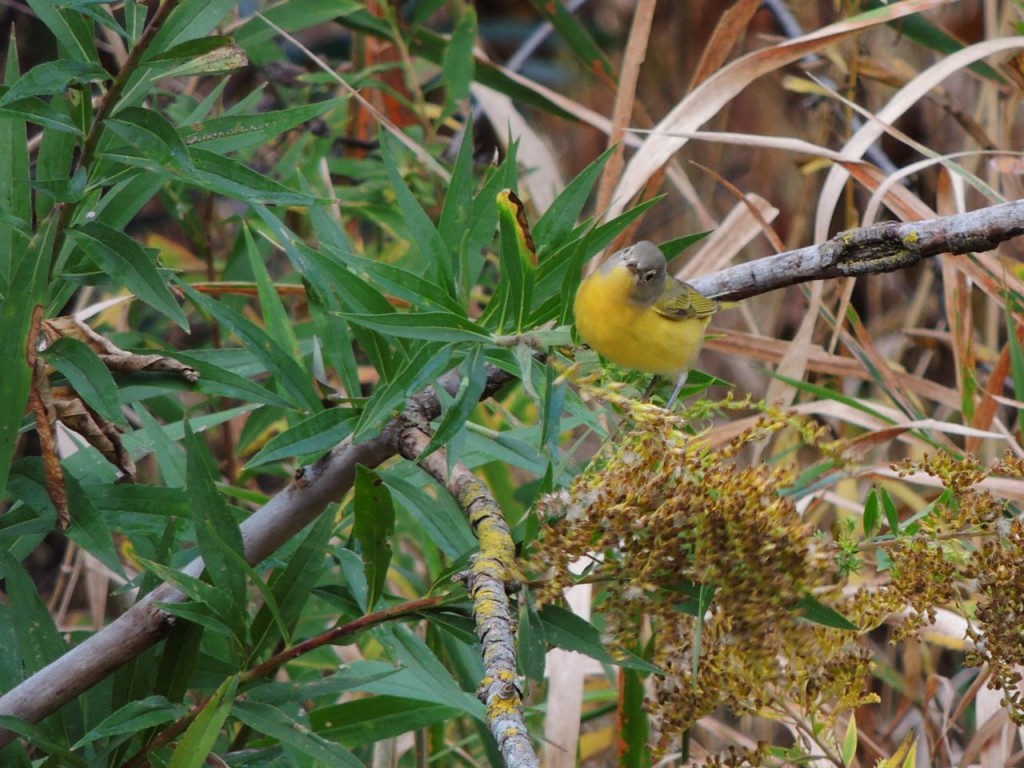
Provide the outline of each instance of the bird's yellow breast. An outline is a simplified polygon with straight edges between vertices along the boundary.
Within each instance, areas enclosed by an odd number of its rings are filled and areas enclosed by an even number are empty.
[[[640,306],[629,299],[634,275],[624,267],[617,267],[607,272],[598,270],[584,280],[577,291],[574,307],[577,328],[581,337],[600,354],[619,365],[654,374],[676,375],[691,367],[699,353],[710,317],[692,317],[681,319],[671,319],[661,314],[652,306]]]

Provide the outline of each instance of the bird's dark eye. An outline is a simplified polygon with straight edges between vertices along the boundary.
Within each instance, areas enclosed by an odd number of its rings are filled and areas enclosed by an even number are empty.
[[[651,281],[655,278],[657,274],[657,270],[648,270],[642,273],[642,281],[646,283]]]

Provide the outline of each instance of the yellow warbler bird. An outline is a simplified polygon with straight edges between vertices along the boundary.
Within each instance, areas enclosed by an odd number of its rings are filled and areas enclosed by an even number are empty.
[[[671,376],[676,379],[676,386],[667,404],[670,409],[687,378],[688,371],[698,356],[710,318],[720,307],[719,303],[704,296],[691,286],[667,274],[666,260],[661,250],[650,241],[642,241],[617,252],[596,271],[584,279],[577,290],[574,306],[576,325],[580,335],[591,347],[610,360],[622,366],[657,375]]]

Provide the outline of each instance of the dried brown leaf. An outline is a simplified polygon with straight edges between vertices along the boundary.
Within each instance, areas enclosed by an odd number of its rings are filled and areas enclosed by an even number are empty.
[[[129,352],[118,347],[90,327],[73,316],[63,316],[43,321],[42,330],[48,345],[63,337],[73,338],[86,344],[93,349],[108,368],[114,372],[132,374],[142,372],[155,372],[168,373],[179,376],[190,383],[195,383],[199,378],[199,374],[195,369],[167,356],[155,354],[142,355]]]

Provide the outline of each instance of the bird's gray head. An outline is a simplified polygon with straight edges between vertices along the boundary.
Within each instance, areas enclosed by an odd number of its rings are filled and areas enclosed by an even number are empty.
[[[653,305],[663,293],[667,274],[666,260],[661,250],[650,241],[641,241],[618,252],[608,261],[608,265],[623,264],[633,275],[635,280],[629,296],[634,303],[642,305]]]

